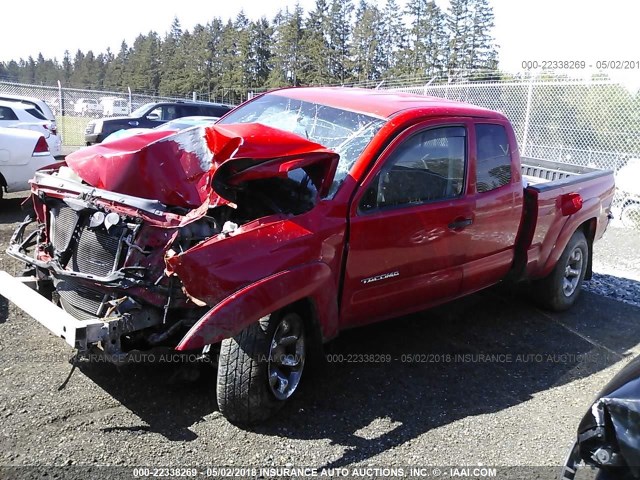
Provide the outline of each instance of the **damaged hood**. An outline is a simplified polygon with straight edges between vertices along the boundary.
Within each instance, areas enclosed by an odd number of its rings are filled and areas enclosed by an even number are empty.
[[[327,193],[334,175],[339,156],[335,152],[292,133],[256,123],[216,125],[186,129],[176,133],[169,131],[154,131],[84,148],[66,156],[67,165],[84,181],[94,187],[120,193],[159,201],[167,205],[196,208],[207,200],[232,199],[232,190],[252,180],[277,176],[286,177],[288,172],[300,168],[305,170],[322,196]]]

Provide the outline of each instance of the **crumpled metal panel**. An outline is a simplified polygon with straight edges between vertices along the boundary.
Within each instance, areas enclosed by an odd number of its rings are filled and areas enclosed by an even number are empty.
[[[583,418],[578,429],[579,435],[599,427],[604,428],[605,435],[600,442],[610,444],[616,444],[624,461],[631,471],[635,478],[640,478],[640,357],[637,357],[616,375],[603,389],[599,394],[597,399]],[[584,458],[588,463],[592,463],[592,459]],[[611,434],[615,435],[615,439],[610,438]]]
[[[66,157],[67,165],[87,183],[98,188],[139,197],[157,200],[167,205],[196,208],[207,201],[221,203],[219,196],[224,196],[224,192],[214,192],[213,185],[214,176],[224,163],[225,177],[235,184],[252,179],[286,175],[293,168],[304,168],[322,195],[326,192],[337,165],[338,155],[322,146],[291,133],[259,124],[243,124],[217,125],[187,129],[176,133],[169,131],[155,131],[81,149]]]

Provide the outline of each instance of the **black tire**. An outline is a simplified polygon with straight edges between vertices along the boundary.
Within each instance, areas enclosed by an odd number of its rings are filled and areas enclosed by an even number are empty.
[[[223,340],[220,349],[217,378],[217,399],[220,412],[233,424],[250,425],[264,421],[277,412],[297,389],[303,371],[306,352],[304,322],[298,313],[291,312],[275,313],[263,318],[257,323],[250,326],[235,337]],[[276,370],[281,373],[279,369],[285,371],[288,367],[281,364],[283,358],[290,358],[292,362],[299,361],[299,375],[295,375],[295,381],[285,383],[278,380],[287,376],[275,377],[276,385],[272,386],[270,379]],[[282,350],[273,350],[272,346],[281,345],[288,330],[283,330],[283,325],[290,325],[291,334],[288,338],[300,338],[293,344],[282,345]],[[295,356],[285,349],[293,345],[295,349]],[[292,390],[278,390],[283,385]],[[274,391],[280,394],[279,399]]]
[[[589,248],[584,233],[578,229],[572,236],[552,272],[546,277],[534,282],[534,291],[537,302],[546,309],[559,312],[567,310],[574,304],[579,296],[589,261]],[[568,289],[565,280],[572,282],[575,277],[576,283]],[[575,269],[577,256],[581,257],[580,267]],[[578,274],[568,279],[570,267],[572,275],[578,269]]]

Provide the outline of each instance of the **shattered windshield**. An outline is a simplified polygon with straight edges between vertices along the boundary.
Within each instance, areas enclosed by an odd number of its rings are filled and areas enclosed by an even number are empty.
[[[240,123],[259,123],[296,134],[332,150],[340,155],[338,167],[328,197],[333,196],[355,162],[372,138],[384,124],[385,120],[362,114],[327,106],[271,94],[260,98],[236,109],[219,122],[223,124]]]

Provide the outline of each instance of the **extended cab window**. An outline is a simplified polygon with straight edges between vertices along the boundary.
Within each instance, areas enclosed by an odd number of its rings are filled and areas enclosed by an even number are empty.
[[[487,192],[508,184],[511,182],[511,156],[510,147],[507,134],[504,126],[495,124],[476,124],[477,151],[476,174],[476,186],[477,192]]]
[[[466,131],[464,127],[441,127],[427,130],[414,135],[401,144],[391,155],[366,192],[360,204],[360,209],[364,211],[387,207],[414,204],[454,198],[462,194],[464,179],[466,143]]]

